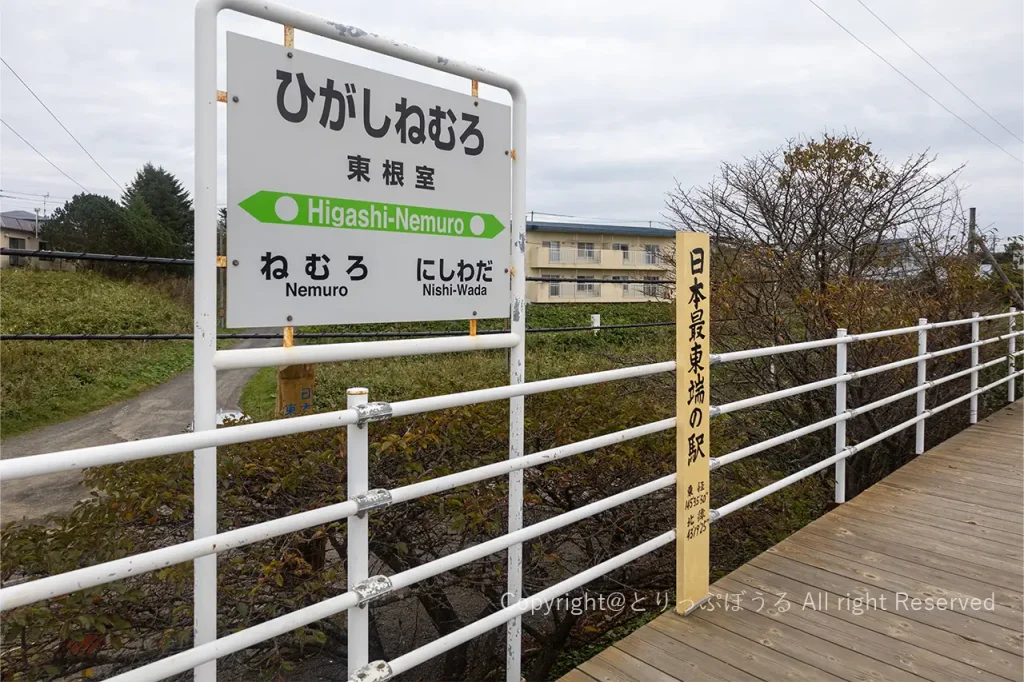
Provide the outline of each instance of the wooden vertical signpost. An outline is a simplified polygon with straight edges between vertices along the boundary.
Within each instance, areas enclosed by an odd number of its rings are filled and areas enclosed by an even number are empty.
[[[312,364],[302,364],[279,367],[277,373],[276,412],[277,416],[289,416],[311,412],[313,405],[313,394],[315,386],[316,365]],[[286,325],[283,329],[283,347],[292,347],[294,343],[294,328]],[[294,47],[294,27],[285,24],[283,41],[284,47]]]
[[[710,259],[709,236],[704,233],[677,233],[676,238],[676,328],[677,394],[676,463],[677,467],[676,496],[676,612],[685,615],[697,608],[709,598],[709,552],[710,518],[709,461],[710,389],[709,380],[710,358]]]

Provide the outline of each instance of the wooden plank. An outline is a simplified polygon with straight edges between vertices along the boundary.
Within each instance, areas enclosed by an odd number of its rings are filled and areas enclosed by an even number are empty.
[[[993,461],[1013,467],[1020,467],[1020,462],[1015,458],[1021,454],[1020,434],[1011,434],[992,431],[988,432],[983,428],[969,430],[970,436],[954,443],[946,442],[928,451],[926,456],[939,455],[983,462]]]
[[[939,482],[890,476],[884,480],[887,485],[899,487],[924,495],[975,503],[984,506],[1009,512],[1019,512],[1020,506],[1020,498],[1015,501],[997,493],[987,494],[983,491],[976,493],[966,492],[951,486],[944,486]]]
[[[993,604],[992,611],[985,608],[981,602],[992,595],[987,591],[972,589],[957,592],[953,587],[899,574],[839,557],[809,546],[794,542],[790,539],[772,548],[768,552],[826,571],[852,579],[873,587],[895,593],[905,593],[912,597],[929,598],[962,599],[966,601],[950,609],[950,613],[959,613],[1013,631],[1023,621],[1021,612],[999,604]],[[979,608],[973,608],[966,605],[976,603]],[[1018,641],[1016,651],[1020,651],[1021,645]]]
[[[1021,487],[1021,479],[1016,477],[1010,478],[1003,474],[992,473],[991,471],[980,471],[964,468],[964,464],[957,462],[956,463],[928,457],[915,460],[904,465],[899,471],[918,474],[943,476],[951,473],[960,480],[969,481],[971,485],[986,488],[990,485],[1005,488],[1010,488],[1012,493],[1018,492]]]
[[[831,514],[814,523],[831,528],[838,526],[858,532],[862,535],[868,535],[890,544],[901,544],[911,547],[944,554],[957,561],[973,564],[1024,577],[1024,569],[1019,561],[1003,556],[994,556],[949,542],[944,537],[938,538],[919,533],[912,529],[867,523],[849,516],[843,518]]]
[[[800,530],[805,535],[816,535],[835,540],[839,543],[916,563],[973,579],[977,581],[1012,590],[1019,589],[1024,578],[1024,573],[1005,571],[960,560],[944,552],[926,549],[900,542],[895,542],[866,533],[852,524],[844,524],[831,517],[826,517]]]
[[[804,547],[815,549],[874,570],[883,570],[895,574],[927,581],[961,593],[984,598],[993,596],[996,603],[1015,610],[1018,614],[1017,619],[1021,620],[1020,612],[1024,611],[1024,600],[1019,585],[1017,590],[998,587],[962,576],[883,554],[866,550],[824,537],[801,533],[792,536],[786,540]]]
[[[842,679],[820,669],[797,660],[763,645],[691,616],[686,618],[670,612],[654,620],[648,626],[682,642],[686,643],[726,662],[733,662],[747,672],[768,682],[782,679],[793,680],[819,681],[828,680],[833,681]]]
[[[899,516],[907,520],[956,533],[964,534],[981,539],[1015,548],[1020,555],[1024,549],[1024,534],[1000,530],[957,518],[955,512],[945,510],[938,506],[927,511],[905,505],[874,505],[864,504],[853,508],[861,511],[871,513],[877,516]]]
[[[958,469],[962,471],[986,475],[1007,476],[1019,480],[1022,472],[1021,467],[1015,467],[1011,465],[995,465],[978,458],[968,458],[950,454],[945,454],[932,450],[918,457],[903,465],[900,470],[917,462],[921,462],[933,466],[944,466]]]
[[[610,647],[600,654],[580,665],[579,669],[599,682],[678,682],[679,678],[667,674],[653,667],[618,650],[614,647]]]
[[[839,574],[809,566],[785,556],[766,553],[757,558],[757,567],[782,575],[789,575],[818,589],[866,599],[872,597],[887,608],[896,609],[897,594],[893,591],[874,587],[862,581]],[[1021,643],[1017,634],[1013,631],[958,612],[939,610],[927,611],[901,607],[898,612],[906,619],[934,626],[966,639],[984,643],[987,647],[999,649],[1019,658],[1021,654]]]
[[[944,485],[955,484],[958,488],[962,487],[971,492],[994,492],[1011,500],[1019,498],[1021,477],[1014,472],[998,471],[998,475],[1002,478],[1001,482],[992,482],[969,478],[972,474],[946,467],[940,471],[930,470],[918,465],[907,465],[893,473],[890,477],[897,480],[904,479],[919,480],[938,482]],[[937,462],[937,458],[933,461],[930,457],[928,461]]]
[[[712,680],[724,682],[759,682],[759,678],[753,676],[730,664],[719,660],[651,628],[643,627],[615,645],[619,649],[636,658],[644,661],[656,668],[681,680],[693,681],[702,680]]]
[[[952,471],[940,473],[930,472],[922,470],[913,471],[906,469],[902,469],[892,475],[895,480],[913,483],[919,481],[923,483],[940,485],[944,487],[953,486],[954,489],[962,491],[978,497],[984,497],[988,502],[994,496],[1010,505],[1019,498],[1019,487],[1014,483],[997,484],[970,480],[965,476]]]
[[[803,582],[793,577],[772,572],[748,563],[730,574],[728,578],[762,592],[784,598],[792,604],[791,613],[800,605],[803,614],[815,613],[812,607],[803,608],[809,595],[814,604],[825,600],[828,611],[817,611],[896,640],[961,662],[966,665],[1016,682],[1024,680],[1020,657],[962,637],[931,625],[906,618],[904,614],[877,610],[866,610],[859,614],[837,606],[839,597],[847,597],[851,593],[844,585],[839,591],[826,589]]]
[[[851,519],[900,531],[938,539],[953,545],[981,552],[991,556],[1013,558],[1019,562],[1024,561],[1024,546],[1006,543],[965,532],[936,527],[906,514],[887,514],[876,513],[864,507],[850,505],[841,507],[835,511],[835,516],[844,520]]]
[[[1002,682],[1006,679],[935,652],[914,645],[906,641],[844,619],[829,611],[806,608],[801,604],[795,604],[784,612],[767,603],[759,613],[774,620],[781,620],[811,635],[821,638],[903,670],[931,682]],[[712,591],[716,596],[742,601],[738,595],[751,593],[752,586],[728,576],[712,585]],[[776,599],[787,592],[780,588],[774,595]],[[832,595],[833,603],[839,595]]]
[[[1009,435],[996,438],[972,430],[970,439],[956,445],[948,447],[944,444],[929,451],[911,461],[935,459],[940,458],[964,464],[991,465],[1020,472],[1024,465],[1020,460],[1022,454],[1021,435]]]
[[[1007,519],[1008,513],[994,510],[998,514],[1003,514],[1002,517],[983,513],[986,508],[976,505],[948,500],[937,506],[933,500],[925,499],[899,488],[874,486],[856,497],[851,503],[862,503],[885,513],[896,513],[902,509],[921,515],[941,516],[981,530],[996,530],[1017,535],[1024,536],[1024,515],[1017,519]]]
[[[1024,472],[1019,465],[1014,465],[997,460],[989,459],[979,455],[971,458],[966,458],[953,454],[931,451],[912,461],[905,466],[916,461],[923,461],[934,466],[944,466],[955,467],[962,471],[971,473],[1001,476],[1013,481],[1019,481]]]
[[[561,682],[597,682],[595,679],[578,668],[576,668],[560,678]]]
[[[884,494],[892,498],[907,499],[913,500],[919,503],[930,504],[933,508],[940,507],[944,508],[948,506],[953,508],[969,510],[981,516],[997,518],[1012,523],[1024,523],[1024,518],[1018,510],[1007,511],[986,506],[978,501],[953,500],[947,497],[942,497],[896,485],[891,485],[884,480],[872,486],[871,490],[877,490],[879,494]]]
[[[947,473],[951,471],[958,476],[978,481],[975,485],[982,483],[994,483],[998,485],[1014,485],[1015,492],[1020,488],[1021,478],[1016,476],[1010,477],[1003,473],[993,473],[992,469],[983,463],[963,462],[935,457],[921,457],[911,460],[898,469],[901,471],[920,471],[928,473]]]
[[[780,620],[773,620],[753,610],[743,609],[726,611],[717,609],[697,611],[695,617],[747,638],[753,642],[779,652],[851,682],[868,679],[898,682],[913,682],[921,679],[902,670],[833,643],[816,635],[811,635]]]

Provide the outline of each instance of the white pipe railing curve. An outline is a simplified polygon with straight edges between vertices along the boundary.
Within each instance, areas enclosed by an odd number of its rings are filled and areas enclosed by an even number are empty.
[[[406,502],[674,428],[675,417],[547,449],[536,453],[387,490],[372,490],[344,502],[65,573],[3,587],[0,591],[0,612],[309,528],[353,517],[384,506]],[[714,355],[713,364],[822,348],[958,325],[1010,318],[1010,332],[856,371],[842,371],[837,376],[712,407],[711,416],[722,415],[869,376],[1002,341],[1009,342],[1006,355],[981,363],[973,352],[969,368],[927,381],[862,406],[842,409],[836,415],[710,460],[712,470],[855,417],[962,377],[977,377],[981,371],[1008,362],[1007,376],[937,406],[919,412],[914,417],[854,445],[845,446],[831,456],[712,511],[713,522],[795,482],[834,465],[879,442],[960,403],[971,400],[1002,384],[1013,384],[1024,372],[1016,369],[1015,339],[1024,331],[1015,331],[1016,311],[998,314]],[[632,367],[390,403],[377,403],[328,413],[119,444],[86,448],[0,461],[0,478],[7,480],[164,455],[200,448],[344,426],[368,439],[366,424],[377,419],[418,414],[438,410],[675,371],[675,361]],[[403,588],[675,484],[674,473],[391,576],[375,576],[343,594],[159,660],[112,678],[123,681],[160,680],[368,602],[381,594]],[[385,680],[528,612],[541,600],[557,597],[675,540],[672,529],[616,557],[393,660],[371,662],[362,672]]]

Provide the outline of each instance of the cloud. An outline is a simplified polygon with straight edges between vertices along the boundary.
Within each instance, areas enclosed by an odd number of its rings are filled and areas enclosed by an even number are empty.
[[[961,178],[984,226],[993,221],[1003,236],[1021,232],[1024,225],[1024,168],[941,109],[838,28],[809,3],[742,0],[697,3],[525,2],[500,4],[458,0],[429,3],[367,1],[291,0],[298,8],[514,76],[524,84],[529,98],[528,209],[609,218],[658,220],[675,178],[685,185],[706,184],[722,162],[776,147],[789,137],[846,129],[859,131],[894,161],[929,148],[942,169],[968,164]],[[7,0],[0,25],[3,55],[122,185],[147,160],[165,166],[192,187],[193,12],[191,2]],[[984,3],[965,13],[955,0],[867,1],[873,10],[1004,124],[1024,138],[1024,12],[1020,3]],[[1024,159],[1024,147],[964,99],[856,3],[820,0],[823,7],[920,85],[1014,155]],[[0,115],[55,163],[88,188],[117,197],[121,194],[5,69],[0,76]],[[3,129],[0,189],[70,196],[78,189]],[[467,81],[368,53],[299,32],[296,47],[452,88],[468,90]],[[219,28],[280,42],[281,27],[226,12]],[[224,123],[221,119],[219,202],[225,201]],[[2,199],[5,208],[31,208],[30,201]],[[505,94],[483,86],[481,95],[507,102]],[[222,38],[220,84],[224,85]]]

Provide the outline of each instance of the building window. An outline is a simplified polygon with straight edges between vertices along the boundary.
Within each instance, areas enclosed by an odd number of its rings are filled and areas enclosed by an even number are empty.
[[[621,260],[623,265],[629,264],[629,245],[624,243],[612,243],[612,251],[617,251],[622,253]]]
[[[643,292],[646,297],[658,297],[660,293],[658,284],[646,284],[646,283],[642,285],[643,287]],[[645,276],[644,279],[648,281],[656,282],[660,279],[656,276]]]
[[[660,264],[660,247],[656,245],[644,245],[644,265],[656,265]]]
[[[594,242],[579,242],[577,246],[577,262],[588,262],[595,263],[600,261]]]
[[[26,249],[26,240],[23,238],[8,237],[8,247],[14,249]],[[21,256],[9,256],[9,264],[12,266],[20,266],[24,265],[24,258]]]
[[[548,293],[549,297],[553,298],[557,298],[561,296],[561,284],[558,282],[548,282]]]
[[[577,282],[577,295],[583,297],[597,297],[599,289],[597,284],[593,282],[581,282]],[[586,280],[591,280],[596,279],[592,276],[582,276],[577,279]]]
[[[548,249],[549,257],[548,259],[549,263],[561,263],[560,246],[560,241],[544,241],[542,244],[543,247]]]
[[[626,298],[629,294],[629,289],[630,285],[624,282],[621,286],[622,288],[622,295]],[[615,281],[626,280],[629,278],[623,275],[613,275],[611,279]]]

